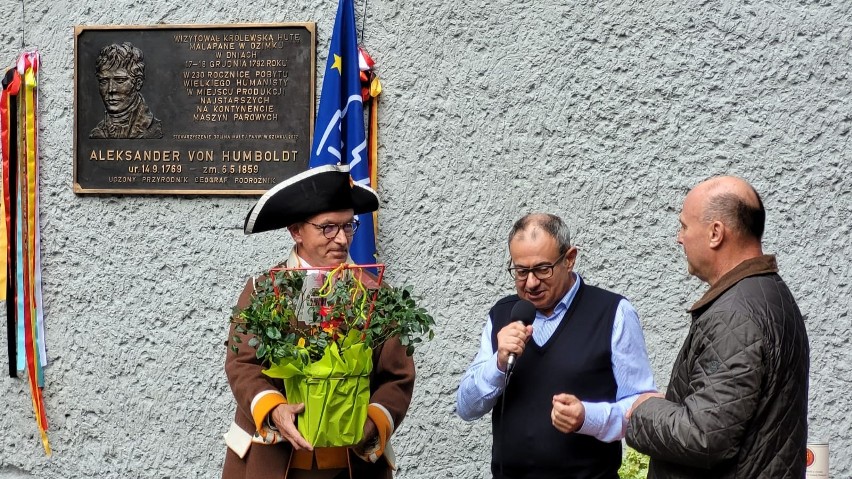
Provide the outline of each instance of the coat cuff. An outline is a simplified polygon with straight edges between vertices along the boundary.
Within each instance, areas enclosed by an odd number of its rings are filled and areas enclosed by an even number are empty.
[[[376,426],[378,433],[378,443],[375,448],[366,452],[366,459],[374,463],[383,455],[392,469],[396,469],[393,451],[389,444],[390,438],[395,429],[395,425],[391,414],[385,407],[377,403],[371,403],[368,407],[367,415]]]
[[[286,399],[282,393],[276,390],[266,390],[256,395],[251,402],[251,412],[254,422],[256,430],[262,429],[264,419],[266,418],[270,411],[279,405],[287,403]]]

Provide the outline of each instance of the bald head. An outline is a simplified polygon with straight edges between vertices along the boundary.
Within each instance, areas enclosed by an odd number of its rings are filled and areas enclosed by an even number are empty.
[[[721,221],[725,226],[745,240],[752,240],[760,242],[764,231],[765,221],[765,210],[760,196],[750,184],[741,178],[730,176],[721,176],[709,179],[696,186],[689,195],[695,197],[703,206],[701,215],[703,222],[708,223],[715,221]]]
[[[680,217],[681,227],[676,240],[683,246],[687,261],[689,273],[712,285],[726,273],[744,261],[762,255],[761,237],[764,229],[765,214],[762,202],[756,191],[745,181],[740,178],[725,176],[712,178],[699,184],[686,195]]]

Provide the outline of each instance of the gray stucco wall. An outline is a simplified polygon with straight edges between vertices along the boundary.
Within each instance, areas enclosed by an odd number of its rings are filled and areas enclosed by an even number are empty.
[[[505,236],[512,221],[528,211],[543,210],[562,215],[571,225],[581,252],[577,268],[587,279],[627,295],[640,312],[657,381],[663,387],[689,323],[685,310],[706,287],[687,275],[683,255],[675,241],[678,208],[687,189],[708,176],[724,173],[746,176],[762,194],[768,211],[765,250],[778,254],[780,267],[806,316],[812,351],[810,438],[830,442],[832,477],[852,477],[850,395],[852,282],[850,278],[852,193],[850,157],[852,37],[852,3],[837,1],[648,1],[426,2],[370,1],[365,42],[378,63],[383,83],[380,129],[380,254],[392,282],[413,285],[438,320],[438,338],[417,352],[418,377],[412,410],[396,436],[401,478],[487,478],[491,422],[464,423],[453,414],[457,381],[475,353],[488,306],[513,287],[503,269],[507,256]],[[319,65],[324,63],[336,1],[175,2],[150,0],[26,1],[23,29],[21,1],[1,1],[0,59],[10,66],[24,45],[42,52],[40,138],[45,312],[49,355],[45,393],[54,457],[46,459],[38,440],[26,380],[1,378],[0,478],[217,478],[224,455],[223,434],[235,408],[222,369],[227,318],[245,277],[280,260],[291,244],[282,232],[243,236],[240,226],[253,198],[76,196],[72,192],[74,25],[224,23],[317,21]],[[364,2],[356,2],[360,23]]]

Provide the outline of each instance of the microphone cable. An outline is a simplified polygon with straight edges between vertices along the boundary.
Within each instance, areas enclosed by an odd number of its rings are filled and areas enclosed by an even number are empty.
[[[512,372],[507,372],[504,385],[504,388],[501,400],[500,415],[499,437],[500,443],[500,460],[498,464],[499,474],[499,479],[505,479],[503,467],[503,463],[505,454],[504,426],[505,422],[505,415],[504,413],[509,382]]]
[[[498,466],[500,479],[505,479],[504,472],[504,466],[503,462],[505,453],[505,437],[504,433],[505,415],[504,413],[509,382],[514,371],[514,367],[511,370],[507,371],[504,383],[504,389],[502,395],[500,409],[500,424],[499,428],[500,452],[501,450],[500,459]]]

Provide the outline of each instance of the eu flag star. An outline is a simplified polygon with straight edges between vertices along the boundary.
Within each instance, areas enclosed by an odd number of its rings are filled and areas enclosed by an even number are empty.
[[[332,66],[331,69],[337,69],[340,75],[342,75],[342,59],[339,55],[335,54],[332,56],[334,57],[334,61]]]

